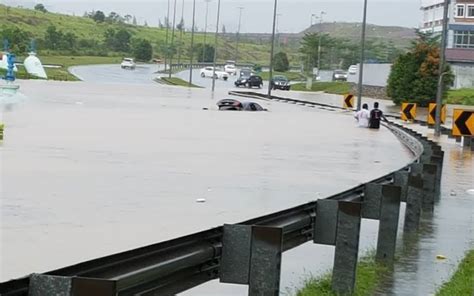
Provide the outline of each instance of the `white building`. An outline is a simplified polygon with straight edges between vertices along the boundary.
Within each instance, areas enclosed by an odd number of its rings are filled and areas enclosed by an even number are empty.
[[[449,62],[456,77],[454,84],[454,88],[474,87],[474,0],[452,0],[449,6],[448,19],[448,33],[446,59]],[[441,33],[443,16],[444,0],[421,0],[421,9],[423,12],[423,19],[420,28],[420,32],[430,32]]]

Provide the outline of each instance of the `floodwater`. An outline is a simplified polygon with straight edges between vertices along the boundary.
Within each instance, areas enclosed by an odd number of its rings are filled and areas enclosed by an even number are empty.
[[[399,168],[411,161],[412,155],[388,130],[375,131],[357,128],[351,113],[333,112],[303,106],[260,101],[270,112],[218,112],[214,103],[219,99],[229,97],[224,90],[218,90],[214,97],[209,90],[172,87],[157,84],[20,81],[22,93],[27,99],[11,108],[2,110],[2,119],[6,125],[5,138],[0,147],[2,183],[1,210],[1,266],[0,281],[56,268],[173,238],[227,223],[237,222],[318,199],[362,183]],[[333,247],[307,244],[283,255],[282,290],[295,289],[308,274],[320,274],[332,266]],[[212,282],[189,291],[185,295],[242,295],[245,286],[223,285]],[[371,248],[375,243],[377,223],[363,223],[361,249]],[[197,198],[206,198],[206,203],[196,203]]]

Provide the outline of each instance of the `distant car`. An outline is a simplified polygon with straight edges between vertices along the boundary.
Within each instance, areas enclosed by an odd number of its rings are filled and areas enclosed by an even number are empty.
[[[254,102],[241,102],[237,100],[233,99],[224,99],[217,102],[218,109],[222,111],[266,111],[268,110],[264,108],[258,104]]]
[[[234,84],[235,84],[236,87],[245,86],[249,88],[256,87],[261,88],[263,85],[263,81],[261,77],[256,75],[252,75],[248,77],[243,76],[237,79]]]
[[[212,67],[205,67],[200,70],[200,73],[201,77],[205,78],[206,77],[212,77],[214,73],[214,68]],[[216,68],[215,71],[215,78],[218,79],[222,79],[225,81],[228,79],[229,75],[229,74],[224,71],[220,69]]]
[[[332,80],[335,81],[347,81],[348,75],[346,71],[338,69],[334,71]]]
[[[234,75],[234,77],[237,73],[237,70],[235,66],[236,65],[230,64],[228,64],[224,66],[224,71],[230,75]]]
[[[277,75],[273,77],[270,83],[272,89],[289,90],[290,90],[291,85],[290,87],[289,81],[286,76],[278,75]]]
[[[239,73],[239,77],[247,77],[247,78],[254,74],[251,69],[245,68],[244,69],[240,69]]]
[[[124,58],[121,63],[121,68],[124,69],[135,69],[136,65],[133,58]]]
[[[356,65],[351,65],[348,69],[348,73],[354,75],[352,74],[356,74],[358,69]]]

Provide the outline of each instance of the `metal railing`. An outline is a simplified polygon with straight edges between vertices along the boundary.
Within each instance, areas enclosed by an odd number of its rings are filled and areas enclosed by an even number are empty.
[[[244,284],[249,286],[249,295],[278,295],[282,252],[296,247],[309,241],[335,246],[335,254],[332,283],[333,290],[339,293],[351,293],[354,287],[359,243],[360,221],[364,218],[380,220],[376,259],[388,263],[394,259],[400,202],[407,202],[404,230],[411,232],[417,230],[422,210],[431,210],[439,191],[444,153],[439,146],[419,134],[394,123],[387,123],[387,127],[413,152],[415,161],[399,170],[385,175],[372,181],[326,198],[236,224],[226,224],[216,228],[171,240],[89,261],[41,274],[34,274],[21,279],[0,283],[0,295],[8,296],[27,295],[52,295],[56,293],[63,295],[173,295],[217,278],[224,283]],[[309,102],[293,100],[298,103],[313,104]]]

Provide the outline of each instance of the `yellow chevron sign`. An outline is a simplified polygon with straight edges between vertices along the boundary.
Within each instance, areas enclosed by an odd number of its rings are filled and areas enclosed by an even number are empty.
[[[455,109],[453,115],[453,120],[452,135],[455,136],[474,136],[474,110],[469,110]]]
[[[412,121],[416,119],[416,112],[417,104],[413,103],[402,103],[401,114],[401,119],[405,121]]]
[[[435,124],[436,116],[436,105],[435,103],[431,103],[429,104],[428,121],[427,119],[428,124],[433,125]],[[447,108],[445,104],[443,104],[441,108],[441,123],[444,124],[446,120]]]
[[[351,109],[354,108],[354,95],[350,94],[346,94],[345,96],[344,94],[343,107],[343,108],[347,109]]]

